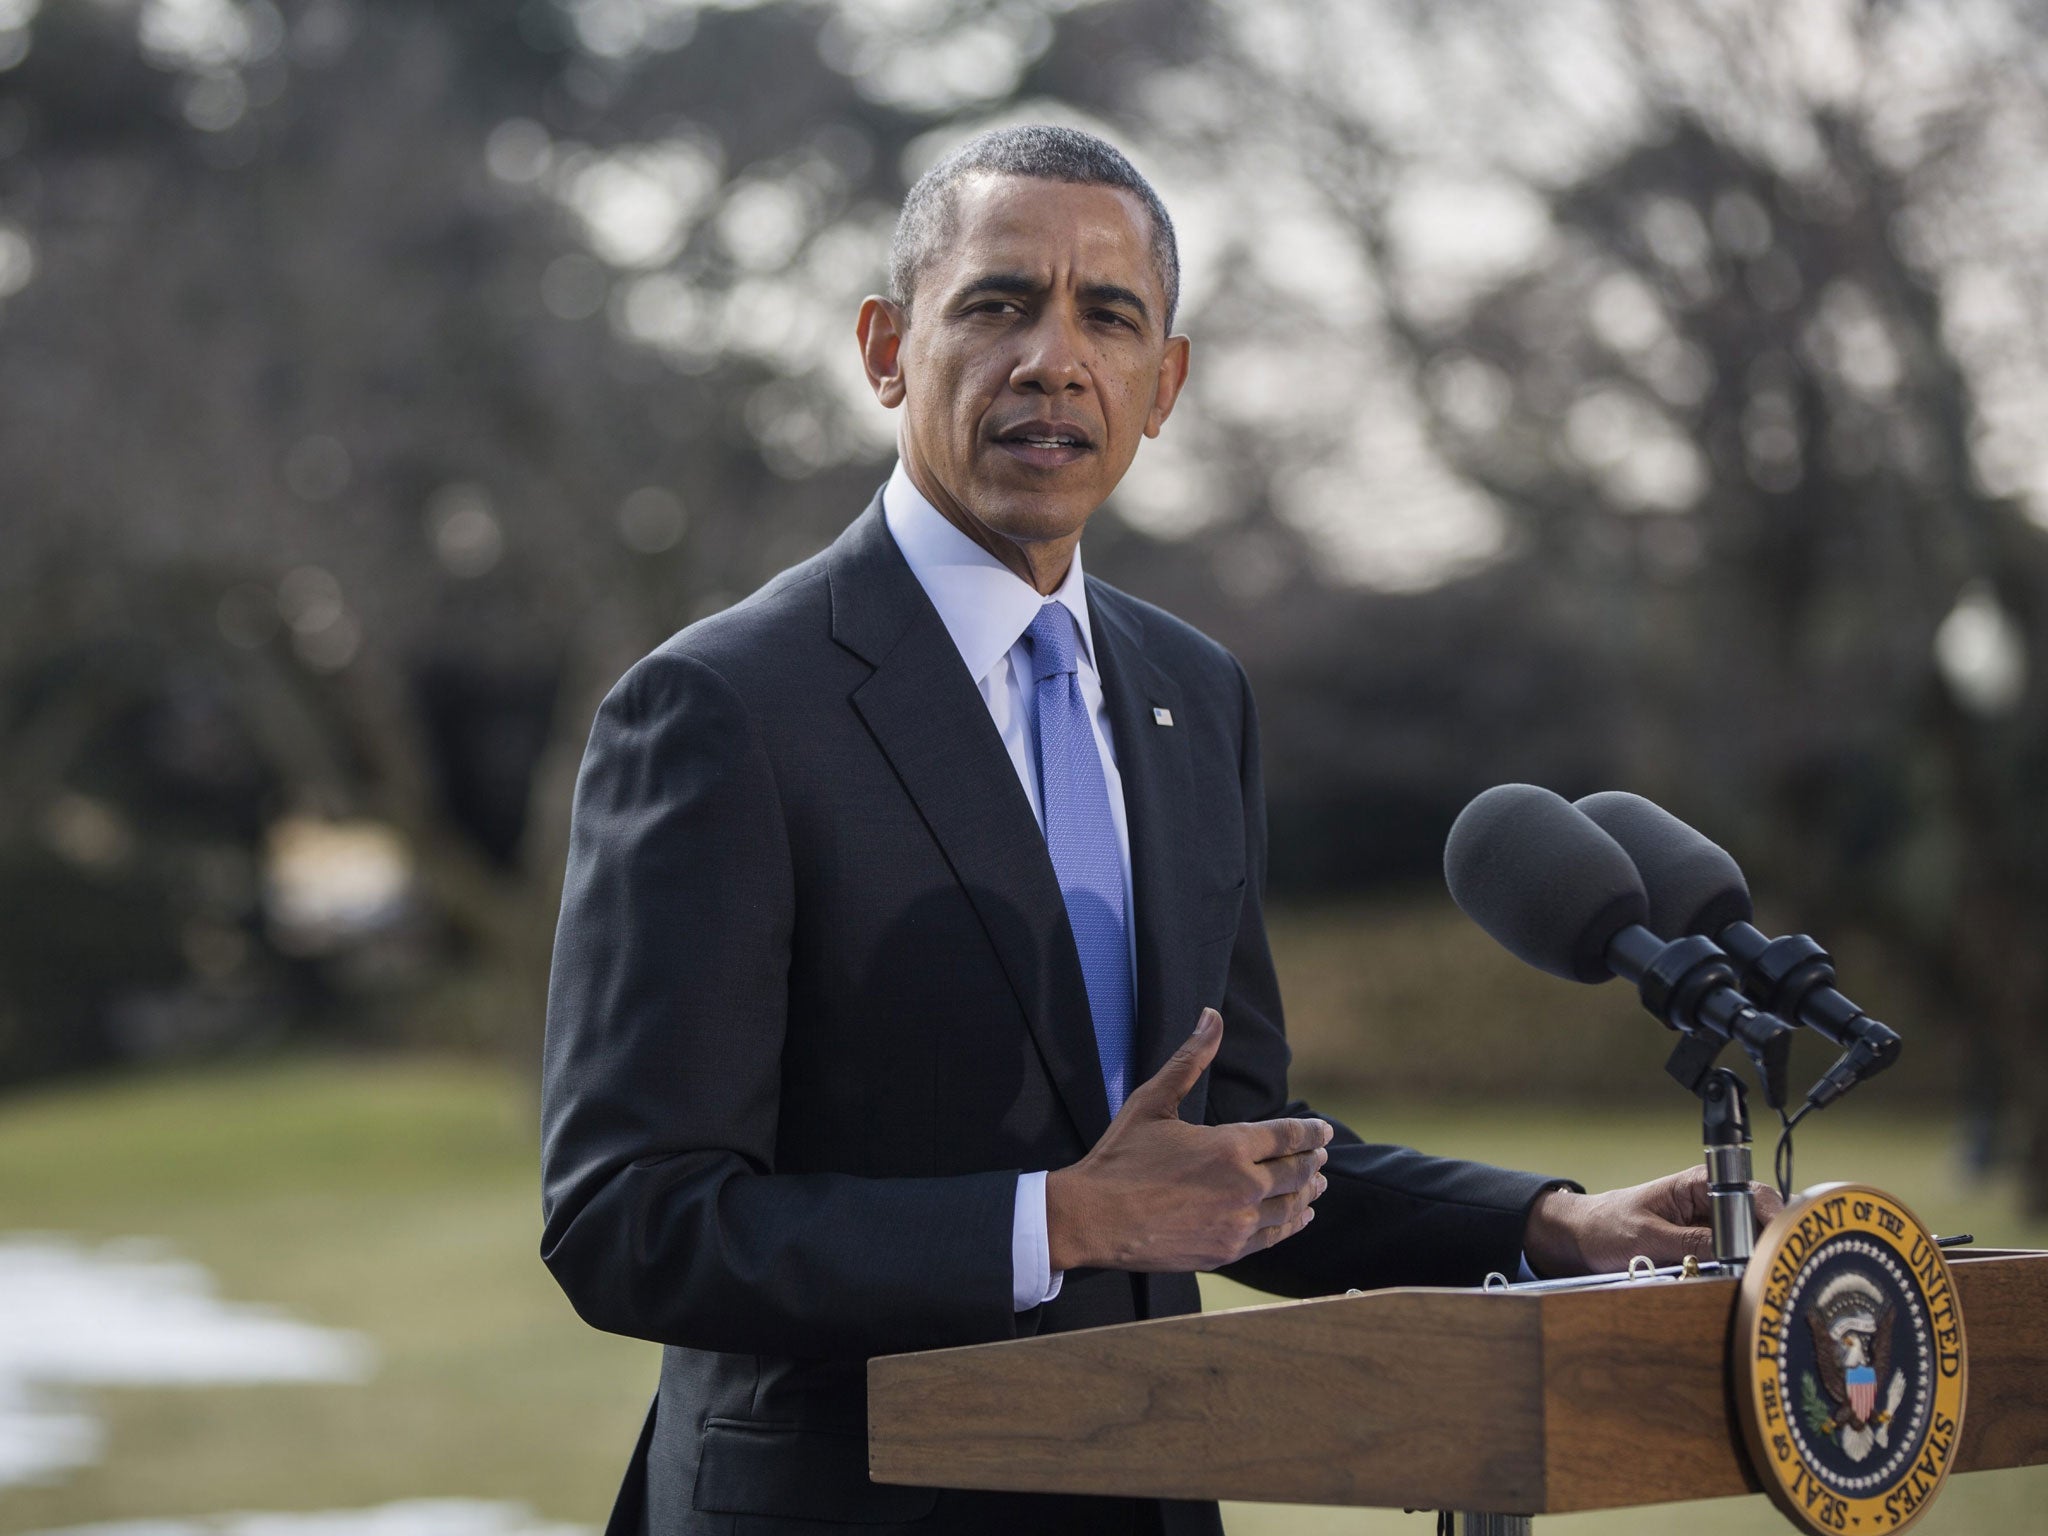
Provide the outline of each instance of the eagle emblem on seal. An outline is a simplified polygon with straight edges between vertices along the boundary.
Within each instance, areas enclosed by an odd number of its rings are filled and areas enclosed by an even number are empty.
[[[1872,1449],[1887,1447],[1891,1422],[1907,1389],[1906,1372],[1891,1367],[1896,1306],[1873,1278],[1853,1268],[1827,1283],[1803,1314],[1815,1344],[1815,1371],[1802,1374],[1801,1409],[1810,1431],[1834,1441],[1851,1462],[1862,1462]]]

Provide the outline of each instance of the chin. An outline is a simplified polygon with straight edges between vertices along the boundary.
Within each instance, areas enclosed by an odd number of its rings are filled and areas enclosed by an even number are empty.
[[[1004,476],[984,485],[974,507],[986,525],[1010,538],[1039,540],[1066,537],[1080,530],[1111,489],[1096,483],[1096,477],[1036,476],[1022,484],[1015,476]]]
[[[986,504],[986,510],[978,513],[985,525],[1007,538],[1021,542],[1032,542],[1061,539],[1079,533],[1100,501],[1085,494],[1052,495],[1044,493],[1022,494],[996,493]]]

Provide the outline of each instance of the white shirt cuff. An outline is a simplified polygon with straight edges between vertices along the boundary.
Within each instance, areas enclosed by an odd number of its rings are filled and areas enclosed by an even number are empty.
[[[1012,1242],[1014,1310],[1022,1313],[1052,1300],[1060,1293],[1064,1273],[1054,1273],[1050,1266],[1048,1225],[1045,1194],[1046,1171],[1023,1173],[1018,1178],[1014,1208]]]
[[[1534,1281],[1539,1278],[1533,1270],[1528,1261],[1525,1252],[1518,1260],[1518,1272],[1515,1278],[1518,1283]]]

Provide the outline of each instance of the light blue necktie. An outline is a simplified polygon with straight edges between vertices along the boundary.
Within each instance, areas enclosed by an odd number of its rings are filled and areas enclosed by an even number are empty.
[[[1119,1111],[1127,1092],[1133,1030],[1133,993],[1127,934],[1122,860],[1101,759],[1077,675],[1075,621],[1061,603],[1044,603],[1024,635],[1033,663],[1039,778],[1046,839],[1080,959],[1111,1115]]]

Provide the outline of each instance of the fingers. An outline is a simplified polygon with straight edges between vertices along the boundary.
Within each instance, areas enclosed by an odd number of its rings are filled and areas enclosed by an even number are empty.
[[[1319,1171],[1327,1161],[1327,1151],[1321,1147],[1291,1156],[1267,1160],[1253,1165],[1251,1171],[1259,1198],[1264,1201],[1291,1194],[1311,1184],[1325,1182]]]
[[[1195,1030],[1153,1077],[1129,1094],[1119,1118],[1131,1113],[1146,1118],[1170,1118],[1176,1115],[1181,1101],[1215,1058],[1223,1034],[1223,1019],[1214,1008],[1204,1008],[1199,1018]]]
[[[1581,1240],[1587,1268],[1617,1272],[1637,1253],[1661,1265],[1677,1263],[1688,1255],[1704,1262],[1714,1257],[1711,1221],[1711,1191],[1703,1165],[1693,1166],[1640,1185],[1566,1203],[1568,1207],[1592,1211],[1592,1219]],[[1533,1206],[1523,1242],[1540,1274],[1572,1272],[1535,1257],[1551,1240],[1543,1218],[1551,1195]],[[1776,1190],[1762,1183],[1751,1183],[1759,1229],[1783,1208]]]
[[[1703,1164],[1695,1164],[1638,1187],[1643,1191],[1646,1208],[1681,1226],[1705,1224],[1711,1208],[1710,1189]]]
[[[1591,1266],[1594,1272],[1620,1273],[1639,1255],[1659,1266],[1677,1265],[1689,1256],[1704,1263],[1714,1257],[1711,1227],[1653,1219],[1624,1230],[1613,1230],[1599,1235]]]
[[[1303,1230],[1315,1217],[1315,1211],[1312,1205],[1305,1205],[1297,1213],[1281,1223],[1259,1228],[1246,1252],[1259,1248],[1269,1248]]]
[[[1312,1205],[1327,1189],[1327,1178],[1319,1172],[1311,1174],[1297,1187],[1274,1194],[1259,1204],[1259,1226],[1264,1228],[1286,1224]]]
[[[1765,1183],[1758,1182],[1751,1185],[1759,1232],[1783,1210],[1784,1202],[1777,1189]]]
[[[1311,1118],[1289,1118],[1243,1124],[1230,1128],[1240,1137],[1250,1161],[1259,1163],[1292,1157],[1327,1147],[1334,1134],[1334,1127],[1327,1121]]]

